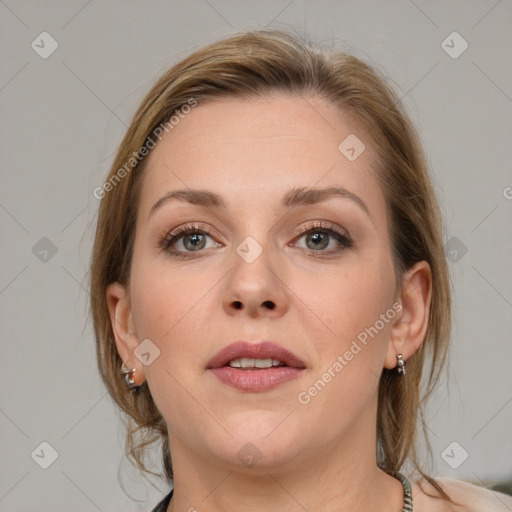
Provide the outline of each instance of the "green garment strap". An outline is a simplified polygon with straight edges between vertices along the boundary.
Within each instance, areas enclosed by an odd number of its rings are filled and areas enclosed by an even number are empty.
[[[392,474],[402,482],[404,490],[404,502],[402,512],[413,512],[413,502],[412,497],[411,486],[407,478],[399,472]]]

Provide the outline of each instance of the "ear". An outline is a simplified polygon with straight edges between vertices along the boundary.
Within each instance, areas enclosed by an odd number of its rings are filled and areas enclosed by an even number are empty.
[[[116,345],[119,355],[128,368],[136,370],[133,378],[136,385],[141,385],[144,380],[144,369],[142,364],[138,358],[134,356],[134,351],[140,343],[136,334],[133,319],[131,302],[128,291],[125,286],[117,282],[108,285],[106,293],[107,304]]]
[[[432,288],[431,270],[429,265],[425,260],[415,264],[404,276],[400,296],[401,309],[395,319],[391,331],[391,338],[389,343],[384,366],[389,369],[397,367],[397,355],[402,354],[405,361],[412,356],[421,345],[424,340],[428,325]]]

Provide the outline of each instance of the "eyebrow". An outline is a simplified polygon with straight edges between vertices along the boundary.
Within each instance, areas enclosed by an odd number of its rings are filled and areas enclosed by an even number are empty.
[[[291,189],[282,197],[281,206],[290,208],[302,205],[319,203],[335,196],[346,198],[352,200],[357,204],[371,217],[369,210],[365,202],[357,195],[341,187],[313,188],[300,187]],[[151,208],[149,216],[166,203],[172,200],[178,200],[205,207],[217,209],[222,208],[226,209],[226,204],[221,196],[213,192],[202,189],[192,189],[188,188],[169,192],[155,202]]]

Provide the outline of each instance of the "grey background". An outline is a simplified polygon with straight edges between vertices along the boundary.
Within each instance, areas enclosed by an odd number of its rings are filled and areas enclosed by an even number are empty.
[[[239,30],[268,26],[279,28],[293,27],[320,42],[337,38],[339,47],[373,63],[391,77],[420,131],[428,153],[445,214],[455,296],[455,319],[449,376],[431,405],[428,424],[434,453],[434,473],[488,484],[512,477],[512,340],[512,245],[510,227],[512,204],[511,146],[512,4],[508,1],[349,1],[343,2],[287,0],[254,2],[217,0],[171,1],[28,1],[0,0],[0,42],[1,161],[0,218],[2,238],[0,277],[1,338],[0,377],[0,511],[149,511],[166,491],[162,483],[156,490],[122,459],[123,434],[113,406],[97,374],[91,329],[87,321],[87,270],[97,203],[91,192],[101,184],[133,111],[154,80],[170,65],[206,43]],[[469,43],[469,48],[455,60],[444,51],[440,43],[455,30]],[[45,30],[58,42],[58,49],[44,60],[30,45]],[[45,440],[59,455],[47,470],[38,465],[51,462],[51,449],[39,444]],[[129,494],[130,499],[118,483],[118,470]]]

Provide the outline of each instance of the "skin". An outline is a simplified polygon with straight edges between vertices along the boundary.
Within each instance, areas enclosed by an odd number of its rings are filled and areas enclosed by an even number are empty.
[[[383,368],[395,369],[398,353],[406,360],[420,347],[426,332],[431,293],[430,269],[426,262],[417,263],[404,277],[402,288],[396,289],[385,200],[374,173],[372,141],[362,127],[321,99],[275,95],[258,99],[225,99],[198,105],[150,153],[140,197],[130,285],[111,284],[106,295],[119,354],[130,368],[136,368],[135,383],[147,381],[156,404],[167,422],[175,477],[175,493],[168,510],[235,511],[242,502],[244,510],[325,511],[338,510],[401,511],[403,490],[400,482],[376,468],[375,430],[379,376]],[[271,340],[299,355],[306,367],[299,378],[262,393],[241,392],[220,382],[206,368],[211,357],[234,340]],[[351,347],[351,342],[395,304],[402,308],[307,405],[299,403],[297,395],[307,389]],[[287,208],[280,205],[282,196],[294,187],[343,187],[363,200],[369,212],[349,197],[332,197],[320,203]],[[189,223],[201,223],[199,232],[210,229],[205,248],[195,252],[180,239],[173,248],[191,255],[186,259],[175,258],[159,244],[170,230]],[[208,189],[222,196],[228,208],[214,209],[175,200],[167,201],[150,215],[151,207],[167,192],[182,188]],[[306,240],[307,221],[327,221],[349,233],[354,245],[342,248],[332,235],[327,248]],[[352,163],[337,148],[350,133],[365,142],[366,150]],[[161,353],[150,365],[144,365],[133,354],[139,343],[148,338]],[[235,250],[250,235],[264,251],[253,263],[247,263]],[[246,467],[236,455],[250,441],[262,456],[253,467]]]

